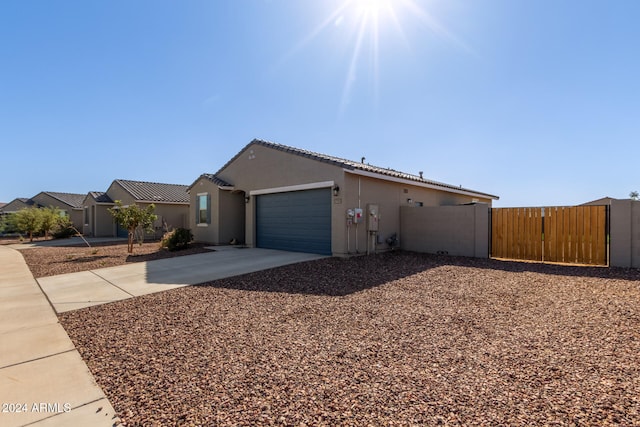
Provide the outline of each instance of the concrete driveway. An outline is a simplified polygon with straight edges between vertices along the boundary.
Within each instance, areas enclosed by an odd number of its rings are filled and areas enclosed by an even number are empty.
[[[320,255],[254,248],[241,248],[233,246],[216,246],[212,252],[138,263],[132,263],[127,265],[47,277],[36,279],[50,302],[58,313],[116,301],[147,294],[239,275],[295,263],[323,258],[327,256]]]

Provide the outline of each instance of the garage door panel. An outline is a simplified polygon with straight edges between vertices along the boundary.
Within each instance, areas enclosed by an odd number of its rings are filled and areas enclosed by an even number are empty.
[[[257,246],[267,248],[316,253],[331,254],[331,194],[329,188],[261,195],[257,196],[256,217],[256,224]]]

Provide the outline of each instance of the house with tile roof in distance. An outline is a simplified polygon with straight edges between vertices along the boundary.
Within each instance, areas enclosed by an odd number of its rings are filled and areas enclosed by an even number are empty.
[[[234,241],[257,247],[316,253],[339,256],[381,250],[388,247],[387,240],[400,235],[400,208],[405,207],[459,205],[474,203],[484,203],[488,206],[499,197],[487,193],[426,179],[420,173],[416,175],[359,162],[256,139],[252,141],[214,174],[203,173],[188,187],[191,209],[189,220],[196,240],[214,244],[227,244]]]
[[[159,217],[154,224],[154,233],[151,237],[160,238],[167,228],[172,229],[180,227],[188,227],[189,199],[186,185],[170,184],[117,179],[113,181],[106,192],[90,192],[84,196],[82,204],[84,209],[82,230],[84,235],[98,237],[109,237],[113,236],[126,237],[128,232],[115,223],[108,209],[114,207],[117,199],[125,206],[135,204],[143,208],[153,203],[155,207],[155,214]]]
[[[5,214],[14,213],[20,210],[34,205],[34,203],[31,199],[27,198],[17,198],[7,203],[0,209],[0,214]]]
[[[83,210],[82,203],[84,198],[84,194],[67,193],[43,191],[34,196],[30,199],[36,207],[52,207],[60,209],[66,216],[68,216],[75,228],[80,231],[82,230]]]

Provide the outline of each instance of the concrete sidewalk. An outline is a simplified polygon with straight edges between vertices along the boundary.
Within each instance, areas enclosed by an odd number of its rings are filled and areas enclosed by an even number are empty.
[[[5,427],[30,425],[41,426],[73,425],[98,426],[111,426],[119,423],[112,406],[95,380],[65,331],[59,323],[53,309],[32,275],[20,253],[5,246],[0,246],[0,406],[0,425]]]
[[[82,272],[51,276],[37,279],[42,289],[55,309],[59,313],[181,287],[268,269],[289,264],[323,258],[326,256],[304,253],[299,253],[257,248],[241,248],[233,246],[217,246],[212,248],[212,252],[137,263]]]

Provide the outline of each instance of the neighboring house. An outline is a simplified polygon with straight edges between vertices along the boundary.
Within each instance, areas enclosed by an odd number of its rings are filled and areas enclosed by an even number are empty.
[[[80,231],[82,230],[83,212],[82,203],[85,196],[82,194],[49,192],[41,192],[31,198],[31,200],[37,207],[52,207],[60,209],[66,216],[68,216],[75,228]]]
[[[252,246],[341,256],[352,253],[374,251],[388,248],[386,240],[400,234],[400,206],[433,206],[484,203],[490,205],[497,196],[460,187],[432,181],[419,176],[260,140],[253,140],[215,174],[203,174],[188,188],[191,209],[190,218],[191,228],[196,240],[216,244],[227,244],[233,241]]]
[[[99,237],[115,236],[126,237],[127,231],[116,225],[108,209],[114,207],[117,200],[121,201],[124,206],[135,204],[143,208],[153,203],[155,207],[155,214],[159,217],[154,224],[154,237],[160,238],[167,228],[188,227],[189,199],[186,185],[168,184],[139,181],[123,180],[114,180],[106,192],[90,192],[85,196],[83,201],[84,213],[83,218],[84,226],[83,231],[84,235]]]
[[[611,205],[611,201],[614,200],[618,200],[607,196],[596,200],[581,204],[580,206],[584,206]]]
[[[2,207],[2,213],[4,214],[13,213],[25,208],[27,208],[34,205],[34,203],[31,199],[27,198],[16,198]]]

